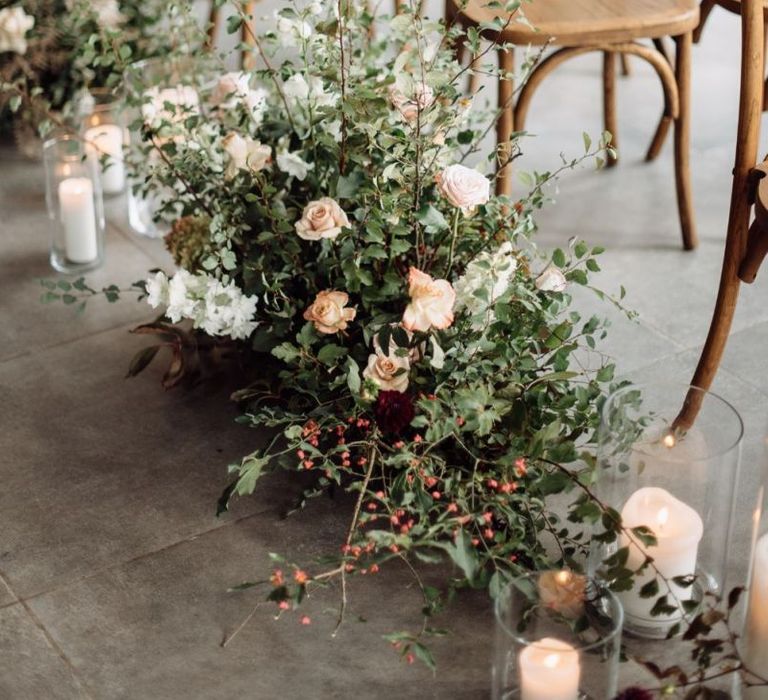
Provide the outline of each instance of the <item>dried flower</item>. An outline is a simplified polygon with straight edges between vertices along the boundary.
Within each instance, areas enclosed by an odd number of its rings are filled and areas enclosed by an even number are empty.
[[[580,617],[584,609],[586,577],[564,569],[559,571],[546,571],[540,574],[538,582],[539,598],[543,606],[556,612],[567,618],[574,619]]]
[[[173,222],[170,232],[164,238],[166,248],[172,256],[177,266],[191,272],[201,271],[201,265],[209,240],[210,218],[203,216],[184,216]]]

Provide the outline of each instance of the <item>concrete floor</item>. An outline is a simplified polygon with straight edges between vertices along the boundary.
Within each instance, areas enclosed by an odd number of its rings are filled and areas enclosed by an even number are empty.
[[[435,677],[421,666],[404,667],[380,635],[414,625],[420,599],[402,570],[354,582],[349,623],[332,639],[337,590],[315,594],[304,609],[314,619],[310,628],[300,625],[296,613],[274,622],[271,606],[258,606],[250,622],[225,650],[219,643],[262,600],[261,592],[229,594],[226,589],[244,579],[263,577],[273,550],[305,562],[337,545],[347,515],[325,499],[312,503],[304,514],[283,521],[278,515],[299,487],[284,475],[267,480],[253,498],[240,500],[224,519],[214,518],[215,501],[226,480],[225,465],[253,448],[255,433],[235,425],[226,387],[203,386],[191,391],[163,392],[157,368],[133,380],[124,380],[128,360],[145,342],[127,331],[151,316],[146,306],[127,301],[112,307],[96,301],[84,316],[39,304],[38,278],[51,276],[41,168],[3,150],[0,174],[0,485],[0,696],[1,700],[139,699],[156,700],[258,698],[377,698],[474,700],[487,697],[493,633],[487,602],[481,597],[461,599],[444,618],[456,633],[434,645],[439,671]],[[694,56],[693,147],[691,157],[701,246],[694,254],[680,251],[669,143],[658,163],[647,165],[641,159],[661,108],[661,91],[653,75],[638,62],[620,86],[621,167],[600,174],[585,168],[562,179],[553,205],[539,216],[542,245],[562,244],[573,234],[607,247],[600,284],[614,293],[622,283],[628,290],[627,304],[641,313],[634,324],[592,299],[581,300],[584,309],[610,315],[616,322],[606,345],[623,371],[683,381],[689,378],[711,316],[723,245],[735,135],[739,54],[738,20],[717,9]],[[768,270],[744,295],[716,390],[736,405],[747,424],[733,566],[734,583],[744,574],[746,531],[761,459],[760,440],[768,423],[768,303]],[[581,150],[581,131],[600,132],[599,59],[586,56],[561,69],[539,92],[529,118],[530,139],[518,167],[546,169],[557,163],[559,151],[575,155]],[[136,238],[124,226],[119,202],[112,202],[106,266],[89,277],[92,284],[129,283],[169,261],[159,242]],[[624,682],[635,676],[624,668]]]

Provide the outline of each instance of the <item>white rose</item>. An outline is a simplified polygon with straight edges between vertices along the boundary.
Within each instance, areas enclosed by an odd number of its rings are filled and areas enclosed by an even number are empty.
[[[557,266],[550,264],[536,277],[535,282],[536,288],[541,291],[552,292],[561,292],[565,290],[567,286],[567,281],[563,272]]]
[[[438,190],[453,205],[460,208],[466,213],[472,210],[478,205],[485,204],[490,198],[490,180],[476,170],[458,164],[447,166],[437,177]]]
[[[5,8],[0,11],[0,52],[14,52],[23,55],[27,50],[26,33],[33,28],[35,21],[34,17],[26,14],[21,6],[17,6],[12,8]]]
[[[301,239],[316,241],[323,238],[334,239],[340,234],[343,227],[349,227],[350,223],[347,216],[335,200],[327,196],[318,200],[309,202],[304,208],[301,219],[295,223],[295,228],[298,235]]]
[[[265,168],[271,160],[271,148],[249,137],[244,137],[232,131],[222,141],[222,147],[229,157],[224,177],[231,178],[235,176],[239,170],[249,170],[253,172],[257,172]]]
[[[283,152],[277,155],[277,164],[280,170],[296,178],[301,181],[305,179],[309,171],[314,168],[314,164],[307,163],[296,153]]]
[[[125,18],[121,11],[117,0],[91,0],[91,9],[95,12],[99,26],[109,29],[113,29],[119,26],[123,22]]]
[[[292,99],[299,101],[307,101],[309,94],[309,85],[302,74],[296,73],[286,80],[283,85],[283,91],[286,97]]]
[[[369,355],[367,366],[363,372],[363,377],[371,380],[378,385],[381,389],[402,392],[406,390],[409,380],[408,374],[410,367],[409,357],[400,357],[393,353],[388,356],[378,351]]]

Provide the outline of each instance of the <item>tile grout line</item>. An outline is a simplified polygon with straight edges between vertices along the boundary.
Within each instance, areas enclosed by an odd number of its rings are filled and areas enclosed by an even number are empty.
[[[97,336],[116,331],[124,327],[132,326],[143,322],[138,321],[129,321],[83,335],[41,347],[33,351],[29,350],[4,358],[0,359],[0,365],[16,360],[27,357],[34,357],[55,349],[84,340],[95,338]]]
[[[41,633],[49,647],[53,650],[69,671],[72,678],[76,684],[82,698],[86,700],[95,700],[93,695],[89,692],[84,682],[80,677],[76,668],[62,648],[54,638],[47,628],[34,612],[24,599],[19,597],[4,574],[0,570],[0,580],[15,599],[15,602],[9,605],[17,604],[22,606],[27,616],[33,623]],[[7,605],[0,609],[6,608],[11,606]]]
[[[26,603],[83,582],[117,568],[128,565],[159,554],[231,526],[235,526],[251,518],[257,517],[269,512],[272,508],[268,508],[243,516],[214,527],[196,533],[153,550],[147,551],[125,560],[103,566],[79,577],[71,579],[51,588],[40,591],[28,596],[22,597],[17,595],[0,571],[0,580],[4,581],[14,597],[15,601],[0,606],[0,611],[16,604],[21,604],[27,607]]]

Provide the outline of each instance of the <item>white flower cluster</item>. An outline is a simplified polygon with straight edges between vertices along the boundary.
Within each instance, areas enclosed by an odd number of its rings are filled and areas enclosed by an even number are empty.
[[[0,53],[5,52],[14,52],[22,55],[26,53],[27,49],[26,33],[33,28],[35,21],[34,17],[25,13],[23,8],[20,5],[15,7],[6,7],[0,11]]]
[[[453,284],[457,296],[456,309],[466,308],[473,318],[472,327],[477,331],[495,319],[491,308],[494,303],[506,292],[515,273],[518,264],[511,243],[506,241],[495,251],[483,252],[468,264],[465,273]]]
[[[205,273],[192,274],[183,269],[176,272],[170,279],[162,272],[158,272],[146,280],[146,287],[148,295],[147,300],[151,307],[167,306],[165,314],[174,324],[186,318],[192,320],[194,326],[213,336],[229,336],[235,339],[244,339],[250,336],[258,324],[253,318],[257,304],[257,297],[245,295],[232,281],[227,284]]]

